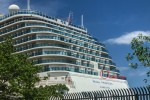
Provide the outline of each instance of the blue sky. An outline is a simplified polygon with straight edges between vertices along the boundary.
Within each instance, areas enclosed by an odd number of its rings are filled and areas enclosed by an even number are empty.
[[[72,11],[73,13],[73,23],[79,25],[80,25],[80,18],[83,13],[84,17],[84,25],[88,30],[89,33],[105,44],[110,55],[112,56],[113,60],[116,64],[122,75],[124,75],[127,77],[130,87],[144,86],[146,85],[143,80],[146,76],[146,71],[150,69],[146,68],[140,68],[135,70],[128,67],[128,63],[125,58],[128,52],[131,52],[130,45],[130,41],[131,41],[133,37],[137,36],[138,33],[141,33],[145,35],[150,35],[150,0],[31,0],[31,9],[33,10],[37,10],[41,11],[50,16],[52,16],[66,20],[67,17],[69,12]],[[7,13],[7,9],[9,5],[14,3],[19,5],[21,9],[26,9],[26,0],[0,0],[0,13]]]

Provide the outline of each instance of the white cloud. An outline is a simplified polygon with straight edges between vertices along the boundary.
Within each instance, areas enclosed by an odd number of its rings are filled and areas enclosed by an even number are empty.
[[[127,71],[131,68],[127,67],[119,67],[117,68],[121,71]]]
[[[147,68],[139,67],[136,69],[134,69],[130,67],[118,67],[118,68],[120,71],[121,75],[123,75],[131,77],[142,77],[146,76],[146,74],[149,69]]]
[[[128,73],[129,76],[133,77],[137,76],[138,77],[146,76],[146,72],[148,71],[142,70],[143,71],[139,70],[135,69],[137,70],[132,70],[132,73],[130,70]]]
[[[132,31],[134,32],[130,32],[126,33],[123,35],[119,37],[106,40],[105,43],[114,44],[123,44],[127,45],[131,43],[132,39],[137,36],[139,35],[137,34],[142,34],[146,36],[150,36],[150,31]]]

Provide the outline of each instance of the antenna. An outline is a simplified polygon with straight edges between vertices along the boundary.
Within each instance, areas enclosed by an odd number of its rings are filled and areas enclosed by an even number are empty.
[[[27,0],[27,10],[30,10],[30,0]]]
[[[73,19],[73,12],[70,11],[69,14],[67,21],[70,25],[71,24]]]
[[[83,18],[83,15],[81,15],[81,27],[84,28],[83,20],[84,22]]]

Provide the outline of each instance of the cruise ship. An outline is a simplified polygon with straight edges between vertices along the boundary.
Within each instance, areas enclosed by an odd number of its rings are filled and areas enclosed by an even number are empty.
[[[42,71],[37,75],[41,78],[41,81],[35,85],[37,86],[44,85],[65,84],[69,89],[69,93],[88,91],[93,91],[111,89],[129,88],[128,83],[125,76],[121,76],[120,73],[105,47],[105,45],[100,42],[95,38],[89,34],[86,28],[82,26],[73,25],[70,21],[66,21],[56,18],[48,16],[41,12],[28,9],[24,10],[20,9],[17,5],[14,4],[9,6],[9,13],[4,15],[0,15],[0,40],[3,41],[3,37],[10,35],[12,36],[15,42],[14,45],[16,53],[23,53],[28,55],[29,57],[28,59],[32,61],[37,65],[39,65],[43,67]],[[42,80],[45,77],[47,77],[47,80]]]

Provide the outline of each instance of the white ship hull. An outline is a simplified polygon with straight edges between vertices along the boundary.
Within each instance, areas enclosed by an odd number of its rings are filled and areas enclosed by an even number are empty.
[[[53,71],[49,72],[46,72],[40,73],[40,77],[43,77],[47,75],[49,76],[47,80],[45,80],[41,81],[38,85],[48,85],[61,84],[65,84],[69,89],[69,93],[79,92],[92,91],[106,90],[111,89],[116,89],[129,88],[128,84],[126,80],[117,79],[109,78],[103,78],[99,76],[96,76],[84,74],[72,72],[66,72],[68,71],[64,72],[58,71],[52,72]]]

